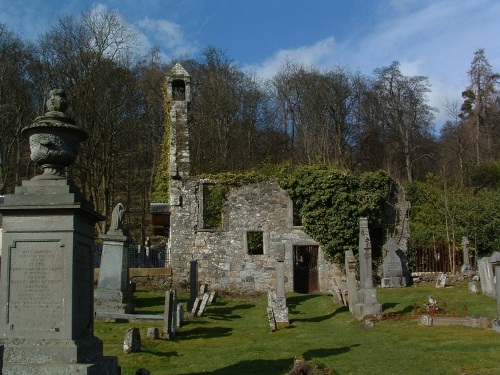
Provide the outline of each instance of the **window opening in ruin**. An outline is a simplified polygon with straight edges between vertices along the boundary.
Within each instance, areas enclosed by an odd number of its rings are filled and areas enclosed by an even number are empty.
[[[178,101],[184,101],[185,99],[185,82],[182,80],[174,80],[172,83],[172,99]]]
[[[263,232],[261,231],[250,231],[252,232],[247,232],[247,248],[248,254],[253,255],[260,255],[264,254],[264,239]]]
[[[220,229],[222,226],[222,209],[224,202],[224,196],[222,191],[214,182],[201,182],[201,189],[202,195],[201,212],[202,221],[200,224],[201,229],[211,230]]]

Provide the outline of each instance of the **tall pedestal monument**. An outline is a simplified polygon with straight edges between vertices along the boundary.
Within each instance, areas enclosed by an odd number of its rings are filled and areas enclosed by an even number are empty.
[[[62,90],[52,90],[47,105],[48,112],[36,119],[34,124],[23,129],[23,134],[29,138],[32,160],[43,168],[43,173],[17,187],[14,194],[6,195],[1,211],[3,219],[2,269],[0,287],[0,343],[3,347],[2,374],[120,374],[116,357],[103,357],[103,342],[94,336],[93,291],[93,245],[95,224],[103,219],[83,197],[79,190],[65,174],[65,168],[75,161],[80,143],[88,136],[64,113],[68,106],[65,94]]]

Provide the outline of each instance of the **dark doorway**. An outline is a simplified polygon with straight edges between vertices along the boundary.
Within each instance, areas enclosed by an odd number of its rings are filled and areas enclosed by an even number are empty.
[[[302,293],[312,293],[318,291],[318,269],[317,265],[318,255],[318,246],[307,245],[309,246],[293,246],[294,284],[294,291]]]

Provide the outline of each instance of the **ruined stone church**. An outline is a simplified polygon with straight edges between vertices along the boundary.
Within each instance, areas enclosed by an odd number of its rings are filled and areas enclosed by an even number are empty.
[[[170,221],[168,255],[173,274],[174,284],[186,284],[189,279],[190,261],[198,260],[198,281],[209,284],[212,290],[246,293],[253,292],[267,292],[269,287],[274,284],[276,260],[284,260],[286,265],[285,278],[287,291],[316,292],[328,292],[331,288],[331,280],[336,272],[338,277],[341,273],[334,265],[327,262],[320,246],[299,227],[293,225],[293,202],[284,190],[274,181],[255,183],[232,189],[228,195],[223,210],[223,228],[210,228],[204,222],[203,217],[205,185],[213,183],[190,175],[188,118],[191,98],[191,80],[189,74],[180,64],[176,64],[167,75],[167,99],[169,106],[170,141],[169,170],[169,203]]]
[[[176,285],[188,284],[191,261],[196,260],[198,264],[198,281],[207,284],[213,290],[244,293],[265,292],[275,283],[275,266],[277,261],[285,261],[285,287],[287,291],[311,292],[330,292],[334,286],[334,280],[340,281],[343,275],[338,267],[327,260],[320,245],[293,222],[293,202],[284,190],[273,180],[245,185],[230,191],[223,208],[223,228],[211,228],[204,220],[204,197],[207,185],[214,183],[190,175],[189,135],[188,123],[191,97],[191,80],[187,71],[178,62],[166,77],[167,90],[166,97],[169,110],[167,114],[170,126],[169,183],[169,202],[168,209],[170,213],[169,240],[167,257],[173,273],[173,280]]]

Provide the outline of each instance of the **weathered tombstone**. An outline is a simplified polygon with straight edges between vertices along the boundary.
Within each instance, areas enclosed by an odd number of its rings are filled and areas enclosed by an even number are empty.
[[[208,293],[204,293],[202,297],[201,302],[199,308],[197,312],[197,316],[200,317],[202,316],[204,312],[209,298],[209,294]]]
[[[470,281],[468,285],[468,291],[471,293],[477,293],[479,292],[478,285],[477,281]]]
[[[196,314],[199,308],[201,302],[201,298],[197,297],[198,298],[195,298],[191,311],[191,313],[193,317],[197,315]]]
[[[493,272],[492,266],[488,257],[483,257],[478,260],[478,267],[480,275],[480,279],[482,294],[493,298],[495,294],[495,290]]]
[[[200,290],[199,288],[198,296],[203,296],[205,293],[207,286],[208,285],[204,283],[200,285]]]
[[[192,311],[193,315],[196,312],[191,310],[193,310],[193,306],[198,296],[198,271],[197,262],[198,261],[194,260],[190,262],[190,272],[189,276],[190,280],[190,298],[188,304],[188,311]]]
[[[461,272],[464,273],[468,273],[472,272],[472,268],[470,264],[469,257],[469,251],[468,246],[470,242],[466,236],[463,236],[461,244],[462,245],[463,257],[463,264],[461,268]]]
[[[390,238],[383,247],[385,254],[383,264],[383,278],[380,285],[385,288],[390,288],[405,287],[407,284],[407,279],[409,275],[406,256],[402,249],[393,238]]]
[[[141,338],[139,328],[134,327],[127,330],[125,334],[123,345],[123,349],[124,353],[128,354],[134,352],[139,352],[141,349]]]
[[[495,274],[497,282],[496,285],[497,306],[497,315],[498,319],[494,319],[492,322],[492,326],[495,331],[500,333],[500,265],[496,265],[498,266],[495,266]]]
[[[424,326],[433,326],[433,318],[431,315],[427,314],[422,314],[420,317],[420,324]]]
[[[134,307],[131,302],[133,294],[129,278],[128,237],[123,234],[123,215],[125,211],[122,204],[119,202],[113,211],[110,227],[106,235],[102,235],[103,247],[98,283],[98,285],[94,293],[94,308],[96,312],[134,313]]]
[[[182,326],[184,323],[184,308],[182,303],[178,303],[177,306],[177,311],[176,309],[177,317],[176,324],[178,328]]]
[[[155,327],[149,327],[151,328],[147,328],[147,338],[155,340],[159,338],[159,329]]]
[[[174,337],[177,331],[177,293],[175,289],[174,288],[171,292],[172,296],[172,306],[170,307],[172,311],[171,316],[171,320],[172,334]]]
[[[168,290],[165,294],[164,313],[164,319],[163,334],[165,338],[169,339],[173,338],[174,334],[173,322],[174,308],[175,304],[174,303],[174,294],[172,290]]]
[[[286,265],[284,261],[277,261],[275,266],[276,274],[276,297],[273,309],[275,319],[277,326],[284,325],[289,325],[289,319],[288,308],[286,304],[285,276],[285,269]]]
[[[447,277],[445,273],[441,272],[439,272],[436,281],[435,287],[438,288],[444,288],[446,285]]]
[[[377,315],[381,313],[381,304],[378,304],[377,293],[373,286],[372,261],[371,241],[369,234],[367,218],[360,218],[359,245],[360,279],[360,289],[357,293],[357,302],[353,309],[353,315],[359,319],[362,319],[367,316],[372,315]]]
[[[93,291],[93,259],[94,225],[105,218],[96,212],[67,175],[64,169],[75,161],[80,143],[88,136],[64,113],[69,105],[63,90],[52,90],[47,105],[48,112],[36,119],[34,124],[23,129],[22,133],[30,138],[31,160],[42,167],[44,173],[34,177],[15,189],[15,193],[7,196],[0,208],[3,218],[2,268],[0,287],[0,343],[3,347],[3,374],[98,374],[120,374],[116,357],[103,357],[103,343],[94,336]]]
[[[271,331],[274,332],[277,330],[277,327],[274,315],[273,308],[269,306],[267,308],[268,317],[268,321],[270,326]],[[269,299],[269,295],[268,293],[268,297]]]
[[[210,305],[214,303],[215,303],[216,296],[216,292],[215,291],[211,291],[209,296],[208,303]]]
[[[350,312],[352,313],[354,307],[357,303],[358,300],[357,295],[358,288],[357,286],[356,271],[356,267],[357,263],[352,250],[346,250],[345,253],[345,259],[346,281],[346,295],[343,299],[347,301]]]

